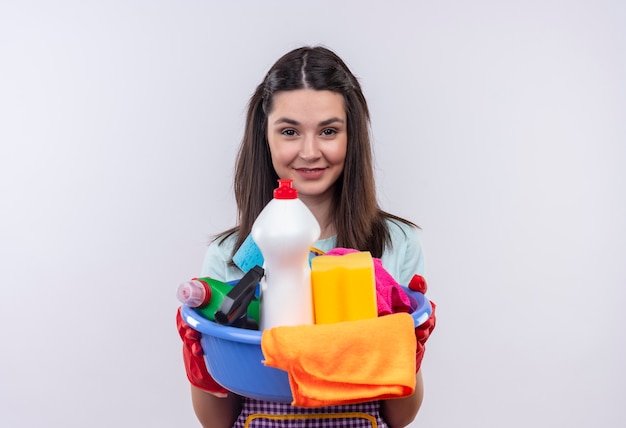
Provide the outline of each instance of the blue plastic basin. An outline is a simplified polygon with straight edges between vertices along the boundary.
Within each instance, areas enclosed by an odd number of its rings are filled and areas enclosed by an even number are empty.
[[[202,334],[201,342],[205,355],[205,359],[208,371],[216,381],[226,389],[242,396],[264,400],[291,403],[293,399],[289,383],[287,372],[263,365],[264,357],[261,348],[261,332],[257,331],[231,327],[218,324],[205,318],[193,308],[182,305],[182,316],[187,324]],[[410,299],[414,323],[416,327],[420,325],[428,319],[432,311],[431,304],[423,294],[403,287]]]

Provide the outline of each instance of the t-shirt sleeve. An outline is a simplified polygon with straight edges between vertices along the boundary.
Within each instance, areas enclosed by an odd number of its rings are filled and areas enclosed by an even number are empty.
[[[409,225],[395,221],[389,221],[389,227],[392,243],[392,247],[386,250],[381,259],[384,267],[396,280],[401,285],[407,285],[415,274],[424,275],[424,257],[421,240],[418,229]]]
[[[201,276],[206,277],[210,277],[220,281],[227,282],[239,279],[245,274],[234,265],[230,263],[232,251],[237,236],[234,234],[223,240],[219,238],[210,243],[205,254],[201,271]]]
[[[224,257],[223,251],[220,245],[218,245],[217,241],[213,241],[209,246],[205,254],[201,271],[201,277],[210,277],[224,282],[225,272],[225,267],[228,262]]]
[[[407,234],[406,245],[406,252],[400,275],[402,280],[405,281],[401,284],[407,285],[411,279],[415,274],[424,275],[424,257],[421,240],[418,229],[414,227],[407,227],[405,230]]]

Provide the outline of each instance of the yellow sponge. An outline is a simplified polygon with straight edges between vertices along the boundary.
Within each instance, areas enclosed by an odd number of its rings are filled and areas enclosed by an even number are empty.
[[[314,308],[315,324],[327,324],[345,321],[352,321],[377,317],[376,289],[373,260],[370,252],[356,252],[337,256],[328,256],[324,255],[315,257],[311,260],[311,280]]]

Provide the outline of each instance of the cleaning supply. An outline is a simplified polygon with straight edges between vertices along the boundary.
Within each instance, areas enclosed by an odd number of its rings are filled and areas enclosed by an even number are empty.
[[[254,265],[263,266],[264,261],[262,253],[250,235],[249,234],[232,258],[233,263],[244,272],[249,271]]]
[[[378,316],[376,296],[376,287],[373,260],[370,251],[348,253],[340,256],[324,255],[316,257],[312,260],[311,277],[315,319],[315,324],[326,324],[344,321],[354,321],[362,319],[373,318]]]
[[[233,256],[232,261],[238,268],[244,272],[249,271],[254,265],[262,266],[264,263],[264,259],[260,250],[250,235],[249,234],[237,251]],[[314,257],[324,254],[324,251],[311,246],[309,253],[309,264]]]
[[[278,179],[279,187],[274,190],[274,197],[264,208],[256,219],[251,232],[252,238],[261,251],[264,261],[265,276],[261,281],[261,303],[260,330],[286,325],[313,324],[313,310],[309,258],[310,248],[319,238],[321,232],[318,222],[303,202],[299,200],[297,190],[292,187],[292,179]]]
[[[255,265],[246,273],[228,293],[223,299],[218,310],[215,313],[215,319],[219,324],[231,326],[243,324],[247,328],[258,329],[258,322],[254,325],[247,323],[247,311],[248,307],[254,298],[256,288],[264,274],[264,270],[259,266]]]
[[[407,295],[400,285],[387,270],[383,267],[381,259],[377,258],[373,258],[375,280],[376,282],[376,299],[378,310],[378,316],[382,316],[399,312],[411,312],[411,303]],[[346,248],[335,248],[326,253],[327,256],[343,256],[343,255],[356,252],[358,250]]]
[[[180,302],[194,308],[204,317],[215,322],[215,313],[219,310],[223,300],[233,288],[233,285],[208,277],[194,278],[179,285],[177,292],[177,297]],[[247,307],[247,317],[252,318],[257,324],[259,321],[259,301],[256,299],[252,299]]]
[[[261,341],[265,365],[287,371],[293,398],[292,405],[302,407],[316,407],[363,402],[374,400],[405,397],[413,393],[415,388],[415,357],[416,341],[412,316],[405,312],[382,317],[330,324],[279,327],[263,331]]]

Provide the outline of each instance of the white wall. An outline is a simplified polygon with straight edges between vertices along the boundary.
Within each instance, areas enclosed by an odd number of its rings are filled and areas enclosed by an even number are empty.
[[[439,325],[430,341],[424,365],[427,396],[414,427],[615,427],[624,425],[625,374],[626,234],[626,124],[626,8],[621,1],[439,1],[435,2],[289,1],[3,1],[0,7],[0,427],[195,427],[174,322],[176,285],[198,273],[208,236],[233,224],[232,165],[248,97],[277,56],[302,44],[326,44],[342,56],[361,80],[371,106],[381,204],[390,211],[410,218],[422,225],[431,298],[438,303]]]

